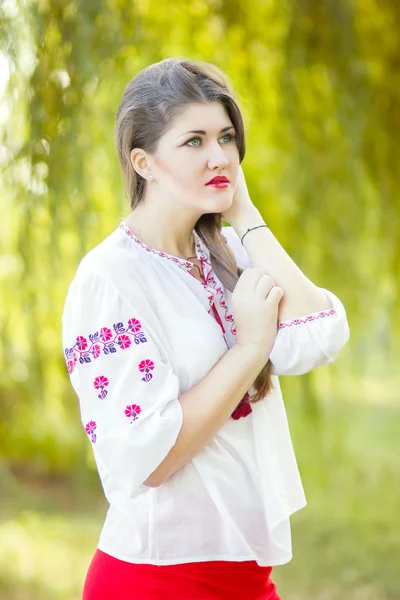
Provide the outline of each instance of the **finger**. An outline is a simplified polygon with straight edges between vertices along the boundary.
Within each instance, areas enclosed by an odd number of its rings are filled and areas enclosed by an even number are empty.
[[[265,300],[267,304],[269,304],[274,307],[278,305],[284,294],[283,290],[278,286],[274,286],[269,293]]]
[[[255,292],[257,294],[262,298],[266,298],[267,296],[274,287],[276,287],[275,284],[274,280],[269,276],[263,275],[259,280],[256,285]]]
[[[258,267],[249,267],[244,269],[237,283],[241,282],[239,286],[249,286],[255,288],[258,283],[260,279],[267,276],[269,278],[273,281],[267,273],[262,269]]]

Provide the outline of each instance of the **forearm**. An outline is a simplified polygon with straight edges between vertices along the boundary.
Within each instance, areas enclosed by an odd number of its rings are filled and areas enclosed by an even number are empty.
[[[331,308],[331,303],[323,292],[312,282],[303,273],[280,244],[268,227],[261,227],[247,233],[243,240],[243,244],[253,266],[261,268],[270,275],[278,286],[284,291],[284,295],[279,305],[279,312],[278,317],[279,321],[294,319],[298,317]],[[265,223],[260,212],[254,206],[254,210],[248,210],[231,223],[240,239],[247,229],[261,225]]]
[[[250,387],[266,363],[268,357],[264,359],[260,356],[260,349],[255,345],[247,345],[235,344],[231,349],[227,351],[211,370],[201,381],[179,397],[183,411],[183,424],[175,444],[165,459],[146,481],[146,485],[155,486],[159,485],[191,460],[205,445],[209,443],[231,414]]]

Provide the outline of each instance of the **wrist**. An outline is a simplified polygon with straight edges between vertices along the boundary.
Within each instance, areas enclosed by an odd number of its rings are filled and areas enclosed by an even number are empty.
[[[255,208],[254,210],[248,210],[240,215],[238,217],[231,225],[235,230],[237,234],[240,238],[244,235],[248,228],[254,227],[260,225],[265,225],[265,222],[259,210]]]

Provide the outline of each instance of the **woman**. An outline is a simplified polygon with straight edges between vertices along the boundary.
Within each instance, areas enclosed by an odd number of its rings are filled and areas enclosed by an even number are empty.
[[[177,600],[276,600],[278,596],[270,575],[273,566],[288,562],[292,558],[289,516],[307,504],[294,455],[277,375],[300,374],[333,361],[350,336],[344,307],[334,294],[313,284],[286,254],[251,201],[240,165],[246,152],[242,116],[226,77],[213,64],[168,58],[141,71],[126,87],[117,114],[114,138],[132,211],[126,219],[81,261],[67,294],[63,317],[63,341],[70,379],[80,401],[82,421],[92,446],[104,492],[110,505],[98,545],[85,581],[84,600],[143,600],[173,598]],[[230,225],[222,229],[222,218]]]

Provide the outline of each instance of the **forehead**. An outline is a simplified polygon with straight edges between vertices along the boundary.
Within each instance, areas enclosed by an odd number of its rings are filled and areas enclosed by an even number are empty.
[[[225,126],[232,124],[224,106],[219,101],[205,104],[192,104],[184,108],[180,114],[175,118],[169,131],[169,135],[179,135],[189,130],[197,129],[201,129],[211,133],[218,133]]]

